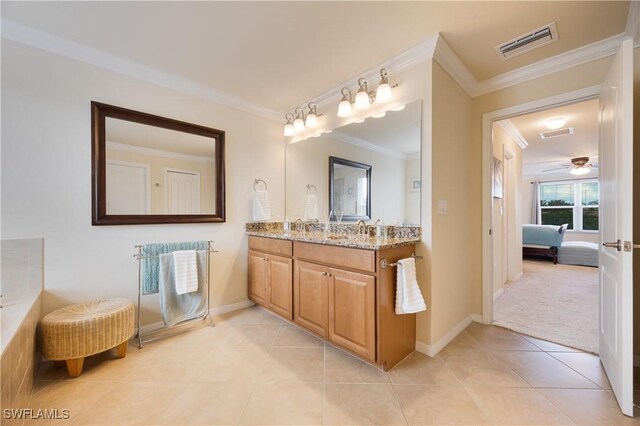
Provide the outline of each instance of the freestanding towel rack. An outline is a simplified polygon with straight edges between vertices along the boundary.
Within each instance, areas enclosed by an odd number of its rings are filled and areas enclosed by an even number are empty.
[[[141,277],[142,273],[142,259],[157,258],[157,255],[153,256],[145,255],[143,249],[144,245],[134,245],[138,252],[132,256],[138,261],[138,285],[137,308],[137,328],[135,337],[137,338],[140,350],[145,343],[160,339],[167,336],[157,336],[144,340],[142,336],[141,327],[140,311],[141,309],[142,281]],[[207,306],[206,313],[202,316],[181,322],[175,325],[169,326],[153,331],[152,333],[163,330],[172,329],[178,329],[183,328],[182,332],[186,331],[183,326],[198,321],[204,321],[209,320],[209,325],[213,327],[215,325],[211,317],[210,312],[210,260],[209,258],[212,253],[218,253],[212,248],[213,241],[207,241],[206,259],[207,281],[206,279],[207,291],[207,298],[206,302]]]

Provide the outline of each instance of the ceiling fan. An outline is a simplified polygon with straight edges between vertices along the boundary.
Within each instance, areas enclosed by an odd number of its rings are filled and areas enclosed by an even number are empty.
[[[569,174],[578,175],[584,175],[589,173],[593,169],[597,169],[598,165],[589,163],[589,157],[577,157],[571,159],[571,164],[564,165],[557,167],[549,169],[544,170],[540,171],[544,173],[560,170],[567,170]]]

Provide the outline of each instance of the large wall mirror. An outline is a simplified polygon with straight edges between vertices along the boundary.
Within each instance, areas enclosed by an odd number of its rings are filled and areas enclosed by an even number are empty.
[[[420,165],[422,101],[413,101],[400,111],[389,111],[382,117],[376,118],[372,117],[360,123],[352,123],[327,133],[298,142],[288,144],[286,148],[286,215],[291,220],[323,220],[329,212],[333,212],[332,220],[340,219],[344,222],[360,220],[373,221],[379,219],[388,225],[420,225],[420,205],[421,175]]]
[[[92,225],[225,222],[224,144],[224,132],[219,130],[104,104],[92,102]]]

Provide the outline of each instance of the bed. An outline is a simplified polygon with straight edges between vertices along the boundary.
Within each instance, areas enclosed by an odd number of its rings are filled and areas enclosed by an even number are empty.
[[[558,249],[562,246],[564,235],[568,225],[566,224],[560,226],[554,225],[541,225],[525,224],[523,227],[523,256],[536,256],[551,257],[554,264],[558,264]]]

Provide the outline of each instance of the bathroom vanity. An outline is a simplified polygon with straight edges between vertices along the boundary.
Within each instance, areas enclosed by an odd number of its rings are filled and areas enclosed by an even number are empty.
[[[380,241],[368,236],[339,234],[335,235],[291,233],[249,230],[249,298],[267,309],[323,339],[387,371],[415,350],[416,314],[395,315],[395,297],[396,267],[388,264],[413,255],[418,237],[391,238]]]

